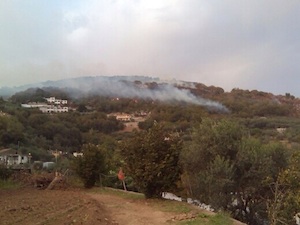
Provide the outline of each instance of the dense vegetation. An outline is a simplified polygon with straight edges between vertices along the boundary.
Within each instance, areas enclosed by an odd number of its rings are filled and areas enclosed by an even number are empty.
[[[179,87],[183,89],[189,89],[193,94],[219,101],[229,109],[230,113],[223,113],[200,106],[181,102],[168,103],[150,99],[126,98],[113,98],[105,96],[91,95],[73,98],[67,93],[55,88],[33,89],[13,95],[8,101],[0,99],[0,147],[5,148],[9,147],[17,149],[24,154],[32,153],[32,160],[55,161],[49,150],[58,150],[64,153],[59,159],[61,169],[70,167],[69,161],[73,161],[71,168],[79,174],[86,187],[90,187],[99,181],[100,175],[115,176],[121,166],[124,170],[129,189],[141,191],[148,197],[158,197],[162,191],[172,191],[184,196],[195,198],[218,209],[229,212],[233,217],[253,225],[262,224],[267,221],[271,224],[294,224],[293,216],[300,211],[300,169],[299,165],[300,122],[298,108],[299,100],[289,94],[279,96],[257,91],[246,91],[235,89],[228,93],[219,88],[196,85],[194,88]],[[58,114],[44,114],[36,109],[23,109],[19,104],[31,101],[42,101],[44,97],[51,96],[68,99],[73,110],[68,113]],[[129,113],[135,115],[144,115],[144,119],[140,121],[136,132],[122,132],[126,124],[109,115],[117,112]],[[114,178],[109,181],[101,180],[102,184],[119,187],[120,183]],[[84,157],[74,160],[71,153],[77,151],[84,152]]]

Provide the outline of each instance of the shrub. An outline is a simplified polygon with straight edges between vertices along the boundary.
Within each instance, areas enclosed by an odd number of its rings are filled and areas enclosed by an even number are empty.
[[[83,182],[85,188],[90,188],[94,186],[96,182],[99,178],[100,173],[104,173],[106,169],[105,159],[105,155],[103,149],[102,149],[98,146],[92,144],[88,144],[83,146],[83,156],[81,157],[76,158],[73,162],[73,167],[75,171],[79,176]]]
[[[7,180],[12,174],[12,170],[7,168],[3,165],[0,165],[0,180]]]

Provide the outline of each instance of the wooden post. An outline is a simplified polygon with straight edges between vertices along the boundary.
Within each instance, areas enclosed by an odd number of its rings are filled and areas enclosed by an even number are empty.
[[[124,190],[127,191],[126,185],[124,180],[122,180]]]

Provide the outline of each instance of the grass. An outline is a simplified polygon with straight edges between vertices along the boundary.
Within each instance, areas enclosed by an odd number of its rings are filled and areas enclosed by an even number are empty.
[[[137,201],[141,200],[145,200],[150,206],[160,211],[165,212],[173,213],[177,215],[184,214],[192,213],[196,213],[196,217],[191,220],[177,221],[171,222],[168,224],[185,225],[232,225],[233,222],[229,215],[225,213],[219,213],[215,214],[211,213],[206,213],[199,209],[195,209],[195,207],[184,202],[180,202],[176,201],[161,199],[145,199],[144,195],[140,193],[132,192],[127,192],[122,190],[109,188],[92,188],[89,192],[102,194],[106,194],[113,195],[126,199],[137,200]]]
[[[210,215],[202,213],[200,213],[194,220],[188,221],[183,221],[176,224],[179,225],[200,225],[198,224],[205,225],[232,225],[233,223],[233,222],[230,217],[230,216],[225,213],[218,213],[214,215]]]
[[[192,211],[192,210],[191,206],[187,204],[187,203],[170,200],[160,199],[150,199],[149,202],[153,207],[159,210],[164,212],[181,213],[188,213]]]
[[[10,180],[0,180],[0,190],[7,190],[16,189],[20,188],[20,184]]]

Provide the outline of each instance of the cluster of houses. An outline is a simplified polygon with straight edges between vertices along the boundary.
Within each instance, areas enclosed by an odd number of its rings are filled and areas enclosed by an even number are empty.
[[[69,101],[61,99],[57,99],[54,97],[49,97],[51,98],[46,98],[44,99],[48,102],[47,103],[31,102],[30,102],[26,104],[21,104],[22,107],[27,108],[37,108],[44,113],[58,113],[67,112],[69,111],[69,107],[67,106],[68,102]]]

